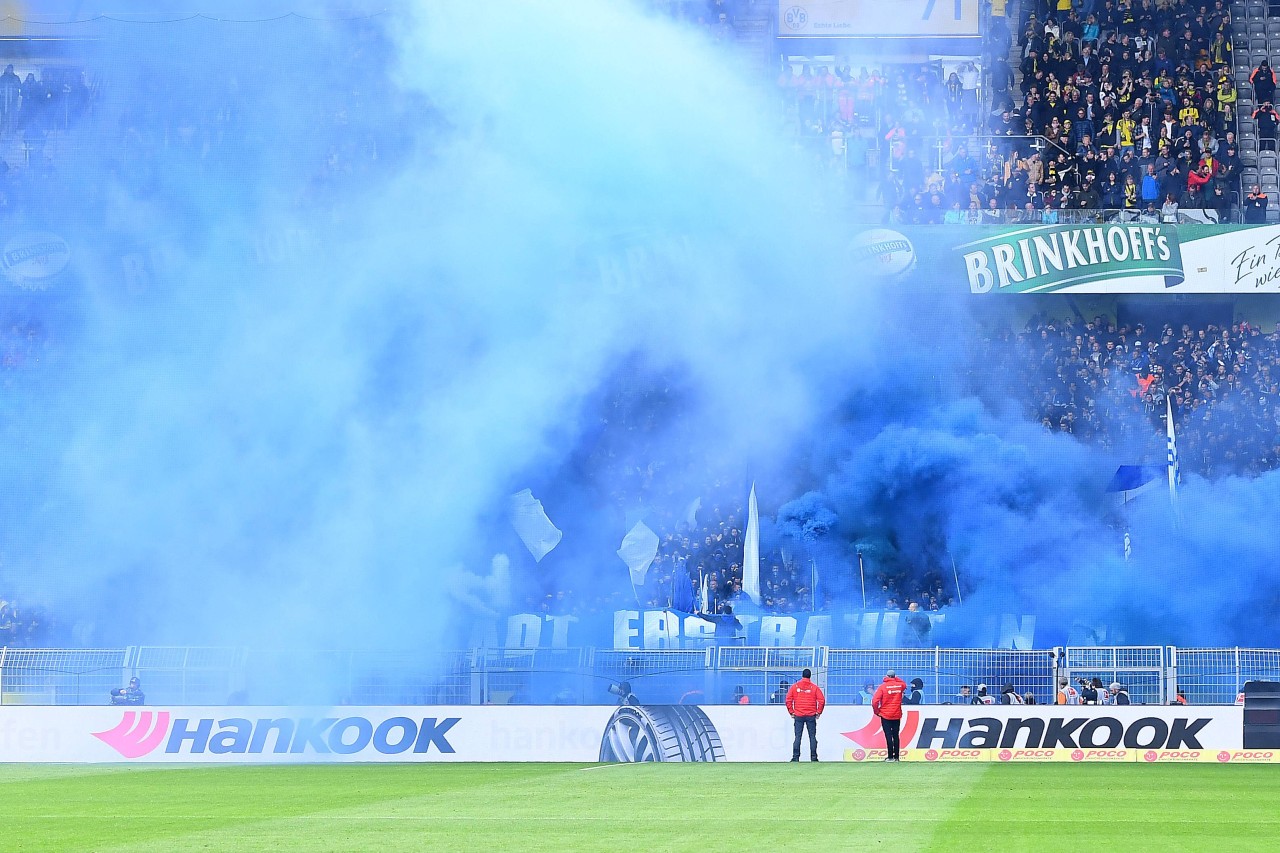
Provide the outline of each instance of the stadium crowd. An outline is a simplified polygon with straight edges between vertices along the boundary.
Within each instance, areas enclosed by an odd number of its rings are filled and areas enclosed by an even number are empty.
[[[1018,381],[1024,383],[1033,415],[1046,427],[1108,446],[1139,445],[1163,433],[1167,397],[1172,401],[1183,469],[1209,476],[1228,474],[1254,475],[1280,466],[1280,325],[1269,334],[1247,321],[1221,325],[1210,323],[1199,326],[1166,324],[1160,329],[1115,324],[1106,318],[1057,320],[1037,317],[1016,335],[1005,332],[987,337],[982,344],[988,354],[1013,350]]]
[[[1238,93],[1232,73],[1232,20],[1225,0],[1103,0],[1066,3],[1027,1],[1024,27],[995,16],[986,30],[982,72],[973,61],[885,67],[880,71],[808,64],[787,69],[778,84],[799,131],[839,165],[864,163],[867,148],[880,148],[885,170],[865,178],[878,181],[886,222],[908,224],[966,224],[1058,221],[1102,215],[1067,211],[1123,211],[1155,221],[1178,221],[1179,211],[1212,211],[1196,217],[1228,221],[1235,204],[1245,207],[1240,180],[1244,165],[1236,138]],[[1273,72],[1265,64],[1251,75],[1262,149],[1273,148],[1278,116],[1269,105],[1275,86]],[[986,81],[991,100],[984,106],[980,85]]]

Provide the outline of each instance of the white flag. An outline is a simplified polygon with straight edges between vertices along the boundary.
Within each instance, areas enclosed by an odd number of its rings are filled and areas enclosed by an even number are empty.
[[[534,497],[528,488],[510,497],[511,524],[537,563],[559,544],[564,534],[551,522],[545,511],[541,502]]]
[[[637,587],[644,584],[647,572],[657,554],[659,543],[659,537],[642,522],[637,522],[625,536],[617,553],[628,567],[633,585]]]
[[[760,581],[759,528],[758,509],[754,482],[750,490],[747,525],[745,533],[743,553],[743,591],[756,605],[760,604]]]
[[[1176,437],[1170,397],[1166,397],[1167,451],[1168,478],[1171,504],[1174,515],[1175,524],[1180,524],[1181,518],[1178,498],[1179,460],[1176,445]]]
[[[685,522],[690,530],[696,529],[696,519],[697,513],[701,507],[701,497],[697,497],[687,507],[685,513]]]
[[[710,578],[708,574],[704,573],[701,580],[700,605],[700,612],[705,613],[711,612]]]

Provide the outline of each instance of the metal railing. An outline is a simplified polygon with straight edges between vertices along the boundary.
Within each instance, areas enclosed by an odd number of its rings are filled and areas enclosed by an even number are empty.
[[[608,704],[616,701],[623,682],[642,702],[716,704],[746,701],[756,705],[769,702],[807,667],[834,704],[858,704],[891,668],[907,681],[920,677],[926,703],[961,702],[960,689],[985,684],[994,696],[1007,684],[1043,703],[1052,701],[1057,678],[1099,678],[1106,684],[1121,682],[1135,703],[1164,703],[1181,692],[1194,704],[1231,703],[1246,680],[1280,680],[1280,649],[1141,647],[1064,647],[1040,650],[949,649],[841,649],[822,647],[749,647],[729,645],[697,649],[604,649],[582,648],[491,649],[433,652],[329,651],[268,651],[230,648],[132,647],[121,649],[0,649],[0,704],[79,705],[108,704],[110,691],[137,675],[150,705]]]
[[[934,225],[949,227],[980,225],[985,226],[1062,224],[1126,223],[1147,224],[1204,224],[1237,223],[1242,222],[1242,211],[1234,207],[1223,220],[1214,209],[1181,209],[1169,216],[1147,214],[1143,209],[1129,208],[1038,210],[1020,210],[1004,209],[977,211],[960,210],[961,222],[949,221],[945,210],[941,222],[929,220],[921,222],[907,210],[901,217],[894,215],[891,208],[881,205],[871,206],[879,213],[880,221],[892,225]]]

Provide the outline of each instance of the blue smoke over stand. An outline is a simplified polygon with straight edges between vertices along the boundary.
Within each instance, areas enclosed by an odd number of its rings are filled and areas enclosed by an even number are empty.
[[[81,137],[103,141],[73,152],[24,208],[25,229],[59,234],[75,261],[39,301],[51,344],[10,390],[3,581],[59,615],[67,642],[200,644],[288,649],[453,647],[469,642],[473,619],[515,612],[522,597],[562,589],[633,595],[615,551],[633,516],[678,519],[694,496],[743,498],[754,480],[766,505],[765,544],[812,559],[832,602],[855,604],[859,547],[876,577],[958,569],[966,603],[951,610],[937,640],[965,646],[993,613],[1039,613],[1045,635],[1062,642],[1074,624],[1106,624],[1143,643],[1273,642],[1277,535],[1259,523],[1276,503],[1278,475],[1187,482],[1179,532],[1158,500],[1131,509],[1136,553],[1126,564],[1104,485],[1142,446],[1101,449],[1043,430],[1012,402],[1014,381],[969,346],[992,316],[942,291],[869,276],[848,251],[855,230],[831,212],[831,187],[799,161],[778,129],[770,94],[698,32],[622,5],[539,2],[483,9],[437,3],[363,17],[232,25],[203,19],[155,27],[105,22],[91,59],[102,71],[101,93]],[[536,564],[508,527],[507,497],[527,487],[542,500],[565,540]],[[663,402],[659,412],[610,412],[618,388]],[[622,495],[612,473],[644,470],[642,496]]]

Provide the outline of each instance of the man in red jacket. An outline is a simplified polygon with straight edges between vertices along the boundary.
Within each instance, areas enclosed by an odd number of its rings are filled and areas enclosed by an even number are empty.
[[[882,728],[886,739],[887,753],[886,761],[899,762],[900,744],[900,724],[902,716],[902,702],[906,689],[906,684],[896,676],[894,670],[889,670],[882,683],[875,692],[872,699],[872,708],[874,713],[881,718]]]
[[[786,708],[794,721],[794,737],[792,761],[799,762],[803,731],[808,728],[811,751],[811,761],[817,762],[816,722],[825,709],[825,696],[820,687],[811,681],[811,670],[807,668],[802,671],[802,677],[788,689],[785,701]]]

